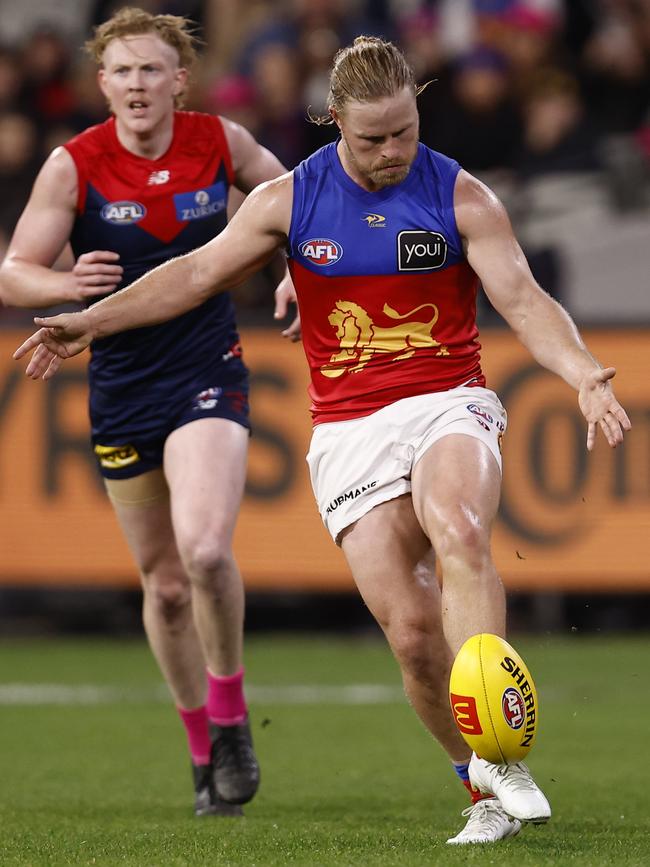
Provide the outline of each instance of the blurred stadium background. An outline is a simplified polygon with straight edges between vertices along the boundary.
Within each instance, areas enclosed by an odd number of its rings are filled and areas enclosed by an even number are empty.
[[[434,80],[420,98],[423,142],[453,156],[500,193],[539,281],[572,312],[596,357],[619,368],[615,387],[635,426],[623,446],[612,452],[601,442],[589,457],[574,392],[535,365],[483,299],[480,320],[487,378],[509,410],[503,500],[494,540],[495,557],[509,592],[510,628],[538,680],[545,717],[534,763],[560,817],[546,831],[499,850],[502,864],[642,864],[650,846],[641,767],[647,763],[650,473],[650,0],[150,0],[130,5],[192,17],[205,44],[188,107],[222,113],[244,124],[291,168],[333,132],[305,122],[306,107],[324,111],[328,70],[334,51],[361,32],[391,37],[407,52],[421,82]],[[461,798],[439,756],[401,698],[398,674],[354,590],[341,556],[321,526],[310,492],[304,459],[310,432],[305,368],[299,347],[284,342],[272,317],[273,273],[262,273],[235,293],[246,358],[251,368],[254,429],[247,492],[237,532],[237,554],[247,586],[248,667],[258,746],[268,785],[249,810],[255,823],[217,836],[189,821],[182,737],[143,639],[137,579],[88,449],[84,359],[68,364],[49,385],[28,381],[10,355],[30,329],[31,313],[0,308],[0,730],[4,796],[0,798],[0,861],[4,864],[122,863],[145,864],[445,864],[444,832],[457,829]],[[39,166],[51,149],[106,115],[92,66],[79,50],[91,27],[125,4],[95,0],[0,0],[0,255],[5,249]],[[585,798],[584,771],[599,753],[598,779]],[[464,853],[458,864],[478,863],[479,853]],[[436,779],[434,823],[430,807],[432,779]]]
[[[434,80],[420,98],[423,142],[452,156],[495,188],[506,203],[537,278],[574,315],[598,358],[619,368],[616,388],[635,425],[624,446],[612,453],[602,444],[589,458],[583,450],[583,428],[571,390],[534,366],[483,299],[480,316],[489,382],[501,394],[510,414],[503,502],[495,539],[496,558],[510,592],[511,625],[516,629],[646,628],[650,579],[645,546],[650,520],[650,33],[650,0],[232,0],[150,0],[136,4],[151,11],[183,14],[194,20],[205,45],[189,98],[190,108],[219,112],[240,121],[291,167],[333,134],[304,120],[307,106],[324,111],[328,69],[334,51],[362,31],[391,37],[405,49],[421,81]],[[9,356],[31,323],[28,312],[0,308],[0,541],[0,616],[5,631],[131,631],[140,629],[137,579],[100,484],[86,442],[84,363],[70,364],[48,387],[26,381]],[[330,544],[313,506],[303,458],[309,435],[305,374],[299,348],[284,343],[271,316],[274,274],[263,273],[236,292],[246,356],[253,372],[253,440],[247,494],[238,530],[238,554],[249,591],[248,629],[292,626],[371,627],[338,551]],[[4,250],[40,164],[54,146],[107,115],[92,66],[80,49],[90,30],[124,3],[87,0],[0,0],[0,253]]]

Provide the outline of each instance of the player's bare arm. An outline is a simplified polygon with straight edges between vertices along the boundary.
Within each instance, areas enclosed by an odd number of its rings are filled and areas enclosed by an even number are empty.
[[[222,117],[221,120],[232,158],[235,177],[235,186],[244,193],[249,193],[260,184],[284,174],[287,170],[274,154],[258,143],[251,133],[242,126],[234,122]]]
[[[67,302],[76,302],[112,291],[119,283],[123,273],[116,254],[110,251],[92,251],[81,256],[71,271],[52,271],[52,267],[68,242],[74,221],[77,196],[77,172],[72,158],[63,147],[56,149],[46,161],[37,178],[30,198],[17,225],[5,259],[0,268],[0,296],[4,305],[22,307],[44,307]]]
[[[616,372],[614,368],[602,368],[588,351],[568,313],[537,284],[514,234],[505,209],[497,197],[482,183],[465,172],[460,172],[455,189],[455,209],[458,228],[464,242],[468,261],[481,280],[484,290],[497,311],[503,316],[518,337],[540,364],[559,375],[578,391],[580,407],[588,423],[587,448],[593,448],[597,424],[601,428],[609,444],[613,447],[622,441],[624,431],[631,427],[626,413],[614,396],[610,383]]]
[[[125,330],[167,321],[199,305],[212,295],[228,290],[238,285],[266,264],[277,251],[285,245],[289,228],[292,203],[292,174],[287,174],[257,188],[246,200],[226,229],[207,244],[188,254],[172,260],[154,269],[129,286],[82,312],[34,319],[42,327],[18,348],[13,357],[20,358],[32,349],[37,349],[27,369],[27,374],[33,378],[46,377],[53,357],[66,358],[79,353],[95,339]]]
[[[249,192],[263,182],[284,174],[286,170],[280,161],[267,149],[260,145],[244,127],[225,118],[221,119],[232,157],[235,174],[235,183],[238,189],[244,192]],[[296,301],[295,290],[285,264],[284,274],[275,291],[275,306],[274,315],[276,319],[282,319],[289,313],[290,305]],[[301,333],[300,318],[297,314],[291,324],[282,331],[282,335],[294,342],[300,340]]]

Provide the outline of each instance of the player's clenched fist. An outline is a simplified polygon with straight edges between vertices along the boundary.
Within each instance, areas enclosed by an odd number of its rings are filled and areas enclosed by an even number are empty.
[[[124,269],[118,263],[120,255],[112,251],[98,250],[80,255],[72,270],[72,277],[74,284],[74,295],[76,299],[81,301],[88,298],[107,294],[116,289],[122,279]]]

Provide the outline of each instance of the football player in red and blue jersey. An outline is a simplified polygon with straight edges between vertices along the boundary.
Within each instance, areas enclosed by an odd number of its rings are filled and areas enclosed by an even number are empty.
[[[243,687],[243,585],[232,551],[233,531],[244,488],[249,433],[248,380],[230,298],[223,293],[171,321],[94,341],[89,368],[92,443],[114,509],[141,573],[144,595],[143,616],[147,637],[186,728],[193,765],[196,814],[238,814],[260,784]],[[240,125],[219,117],[178,110],[196,50],[187,20],[126,8],[98,28],[87,47],[99,65],[99,85],[110,106],[111,119],[84,132],[54,151],[42,168],[13,237],[0,277],[4,304],[40,307],[72,301],[88,305],[135,280],[152,267],[204,244],[224,230],[230,185],[246,193],[287,170]],[[69,241],[77,262],[69,273],[51,269]]]
[[[474,310],[479,280],[493,304],[538,362],[573,386],[587,424],[587,449],[592,450],[598,428],[613,448],[631,426],[611,387],[615,368],[604,368],[589,354],[570,316],[535,282],[501,203],[491,191],[451,159],[418,143],[417,89],[412,71],[396,46],[376,38],[360,37],[336,55],[330,81],[330,118],[339,127],[340,140],[316,152],[292,172],[264,184],[250,195],[227,229],[201,249],[161,266],[127,289],[81,313],[35,320],[43,327],[18,349],[16,358],[35,348],[27,370],[32,377],[50,377],[61,360],[120,330],[158,323],[199,308],[207,299],[236,285],[286,246],[302,322],[303,342],[310,370],[314,432],[308,457],[313,487],[323,521],[345,555],[362,596],[385,633],[402,672],[405,689],[417,714],[443,747],[472,796],[465,827],[449,844],[492,843],[518,834],[523,823],[544,823],[550,818],[551,807],[524,764],[496,765],[471,754],[453,719],[447,694],[452,660],[467,638],[478,633],[505,634],[505,594],[490,553],[490,536],[498,505],[501,480],[500,444],[507,425],[505,410],[483,376]],[[431,563],[435,553],[443,579],[439,586]]]

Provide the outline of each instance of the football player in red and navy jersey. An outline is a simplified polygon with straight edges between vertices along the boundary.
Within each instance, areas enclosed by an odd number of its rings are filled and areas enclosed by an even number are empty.
[[[148,640],[185,725],[192,757],[197,814],[241,813],[240,804],[252,799],[260,780],[252,744],[243,684],[242,648],[244,588],[232,551],[232,536],[244,486],[249,433],[248,382],[230,299],[222,294],[173,321],[94,341],[89,369],[92,442],[111,501],[141,573],[144,595],[143,617]],[[187,20],[126,8],[98,28],[87,47],[99,64],[99,85],[111,108],[111,117],[55,150],[42,168],[12,240],[0,274],[2,301],[8,305],[40,307],[74,301],[88,305],[135,280],[154,266],[204,244],[224,229],[230,185],[246,193],[286,169],[240,125],[208,114],[177,111],[196,51]],[[69,241],[77,261],[69,273],[50,269]],[[283,305],[292,289],[287,278],[279,294]]]
[[[478,633],[505,634],[505,594],[490,553],[490,536],[498,505],[501,480],[500,442],[507,425],[505,410],[483,376],[474,308],[479,279],[491,301],[538,362],[573,386],[587,424],[587,449],[592,450],[598,428],[614,448],[631,425],[611,386],[615,368],[604,368],[590,355],[569,315],[535,282],[500,201],[453,160],[418,143],[417,87],[411,70],[397,47],[376,38],[360,37],[336,55],[330,81],[330,117],[340,130],[340,140],[316,152],[292,172],[262,185],[249,197],[226,230],[202,248],[162,266],[124,290],[83,312],[36,320],[42,327],[17,350],[16,358],[35,349],[27,370],[32,377],[50,377],[62,359],[118,331],[161,322],[192,310],[246,278],[279,249],[287,247],[301,318],[304,348],[310,368],[314,431],[308,458],[314,490],[324,522],[345,555],[361,594],[385,633],[400,666],[406,691],[417,714],[444,748],[472,797],[464,829],[448,841],[453,844],[489,843],[516,835],[524,822],[542,823],[550,819],[551,807],[524,764],[495,765],[471,753],[454,722],[447,697],[452,660],[467,638]],[[443,577],[440,587],[431,566],[434,552]]]

